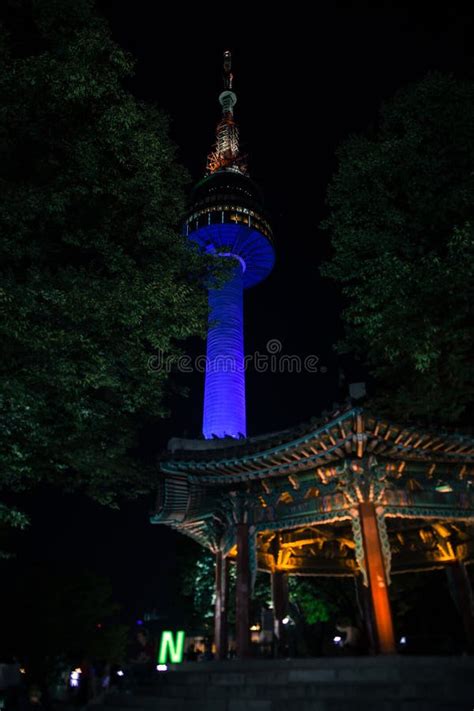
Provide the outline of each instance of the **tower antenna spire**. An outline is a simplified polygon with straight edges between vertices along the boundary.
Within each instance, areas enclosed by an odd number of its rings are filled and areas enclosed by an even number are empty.
[[[224,78],[224,90],[232,90],[233,77],[232,70],[232,56],[230,51],[226,50],[224,53],[223,67],[224,73],[223,80]]]
[[[247,167],[246,156],[240,154],[239,137],[239,130],[234,117],[233,110],[238,98],[233,90],[232,56],[230,50],[225,50],[223,58],[223,81],[224,87],[218,98],[222,108],[222,117],[216,128],[216,142],[207,160],[207,174],[211,174],[219,170],[229,170],[243,174],[247,174]]]

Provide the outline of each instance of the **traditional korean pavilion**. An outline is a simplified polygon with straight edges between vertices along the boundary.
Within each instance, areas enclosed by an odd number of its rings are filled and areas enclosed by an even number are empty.
[[[386,654],[396,650],[389,597],[390,578],[394,574],[445,568],[457,595],[469,641],[474,641],[471,592],[465,566],[474,559],[474,441],[472,437],[435,432],[394,423],[358,408],[353,408],[327,419],[270,435],[239,440],[171,440],[169,453],[163,457],[157,511],[152,522],[164,523],[189,536],[216,553],[216,644],[222,655],[225,644],[226,572],[228,559],[237,562],[237,639],[241,656],[248,652],[250,584],[257,569],[270,573],[275,614],[280,622],[287,613],[287,575],[353,576],[358,584],[361,606],[375,649]]]
[[[229,561],[236,563],[236,636],[238,656],[247,656],[250,647],[249,614],[252,584],[257,569],[269,573],[277,632],[288,611],[288,575],[352,577],[356,584],[359,605],[374,651],[390,655],[396,648],[389,595],[391,575],[445,568],[460,611],[471,650],[474,644],[471,588],[465,566],[474,559],[474,438],[458,434],[437,432],[383,418],[356,406],[288,430],[257,437],[246,437],[244,370],[229,367],[229,359],[238,366],[243,358],[243,289],[266,277],[274,262],[271,232],[257,187],[250,179],[238,145],[238,132],[232,112],[237,99],[232,89],[229,53],[224,54],[224,90],[219,97],[224,114],[218,126],[216,148],[209,158],[207,175],[196,188],[186,223],[188,237],[221,258],[234,260],[234,273],[222,290],[210,290],[210,318],[203,427],[204,439],[171,439],[167,453],[161,458],[157,507],[151,523],[167,525],[199,542],[216,555],[215,641],[219,658],[225,657],[227,649],[227,578]]]

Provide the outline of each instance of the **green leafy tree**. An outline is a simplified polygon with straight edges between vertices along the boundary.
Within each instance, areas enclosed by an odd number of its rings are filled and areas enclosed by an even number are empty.
[[[163,359],[178,357],[183,339],[203,331],[206,313],[206,298],[202,278],[207,265],[201,256],[190,249],[180,230],[186,175],[176,162],[165,116],[157,108],[141,104],[123,86],[133,69],[133,60],[112,41],[105,22],[95,13],[91,0],[19,0],[7,3],[7,14],[0,30],[0,143],[2,158],[0,165],[0,490],[19,491],[40,481],[53,481],[69,489],[80,487],[101,502],[114,505],[118,495],[136,496],[154,482],[133,453],[142,422],[165,416],[168,369],[160,367],[157,352]],[[2,506],[1,519],[21,526],[25,517]]]
[[[366,359],[375,378],[377,387],[374,401],[377,407],[396,416],[442,423],[467,421],[474,397],[473,341],[474,263],[474,83],[439,74],[433,74],[399,92],[383,106],[377,127],[365,135],[352,136],[339,149],[337,170],[328,189],[329,216],[325,223],[332,236],[333,255],[321,272],[340,283],[347,302],[344,316],[348,335],[341,348],[355,351]]]
[[[82,655],[93,659],[117,663],[125,659],[128,628],[115,620],[119,607],[113,602],[111,585],[107,579],[87,571],[59,570],[42,566],[23,569],[15,575],[8,586],[3,586],[0,596],[1,602],[0,619],[2,632],[0,644],[0,652],[9,651],[24,660],[32,675],[40,678],[53,675],[60,657],[71,664],[80,662]]]
[[[212,631],[214,623],[215,585],[215,556],[209,551],[196,544],[186,541],[186,546],[181,547],[181,563],[180,568],[182,581],[180,588],[184,597],[183,603],[183,616],[187,624],[198,630],[208,633]]]
[[[355,594],[352,580],[348,585],[345,579],[315,577],[289,576],[289,599],[299,616],[310,626],[318,622],[325,622],[343,616],[355,617]],[[210,551],[194,546],[185,549],[181,566],[182,576],[182,591],[186,597],[184,607],[190,612],[192,623],[209,633],[213,630],[214,621],[215,557]],[[258,571],[256,577],[252,597],[252,604],[255,620],[259,620],[259,610],[263,607],[269,607],[271,603],[271,579],[269,573]],[[235,623],[235,590],[236,566],[232,562],[229,567],[229,586],[228,619],[230,623]]]
[[[333,595],[327,595],[327,580],[326,584],[320,580],[310,578],[306,579],[298,576],[290,576],[289,581],[289,591],[291,601],[295,604],[307,623],[307,624],[312,625],[318,622],[326,622],[339,610],[333,599]],[[334,591],[334,582],[331,580],[332,594]]]

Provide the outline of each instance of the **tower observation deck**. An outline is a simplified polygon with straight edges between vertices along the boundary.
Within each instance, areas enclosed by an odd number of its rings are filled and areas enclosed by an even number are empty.
[[[221,259],[231,260],[230,276],[223,286],[217,289],[209,288],[209,320],[204,399],[203,434],[206,439],[230,437],[237,438],[246,436],[246,425],[243,290],[262,281],[272,270],[275,258],[271,228],[265,214],[261,191],[248,175],[245,155],[240,154],[239,133],[233,110],[238,98],[232,89],[231,54],[224,52],[224,88],[219,97],[223,115],[217,127],[215,147],[208,157],[206,176],[194,187],[185,226],[188,236],[208,252]]]

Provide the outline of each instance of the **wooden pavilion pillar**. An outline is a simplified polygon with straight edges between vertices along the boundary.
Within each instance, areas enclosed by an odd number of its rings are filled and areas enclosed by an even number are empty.
[[[274,571],[271,575],[271,586],[274,617],[274,636],[276,639],[275,652],[282,651],[283,639],[283,620],[288,614],[289,606],[288,575],[283,571]]]
[[[467,651],[471,653],[474,652],[474,620],[473,597],[472,589],[469,577],[465,565],[462,560],[456,559],[446,565],[446,572],[448,579],[449,587],[455,604],[462,618],[467,647]]]
[[[362,621],[369,653],[373,655],[377,653],[377,641],[374,624],[372,603],[369,588],[364,585],[362,573],[358,572],[354,577],[354,580],[357,604]]]
[[[216,651],[216,658],[222,660],[227,658],[228,646],[228,631],[227,616],[228,594],[228,560],[220,550],[216,554],[215,579],[215,618],[214,635]]]
[[[374,625],[377,642],[377,651],[382,654],[396,654],[396,647],[393,624],[385,567],[377,520],[375,506],[372,502],[364,502],[359,504],[359,513],[364,551],[365,563],[369,586],[370,597],[373,614]]]
[[[237,550],[236,605],[236,649],[238,658],[244,658],[250,656],[250,571],[249,548],[249,525],[246,523],[238,523],[236,526]]]

